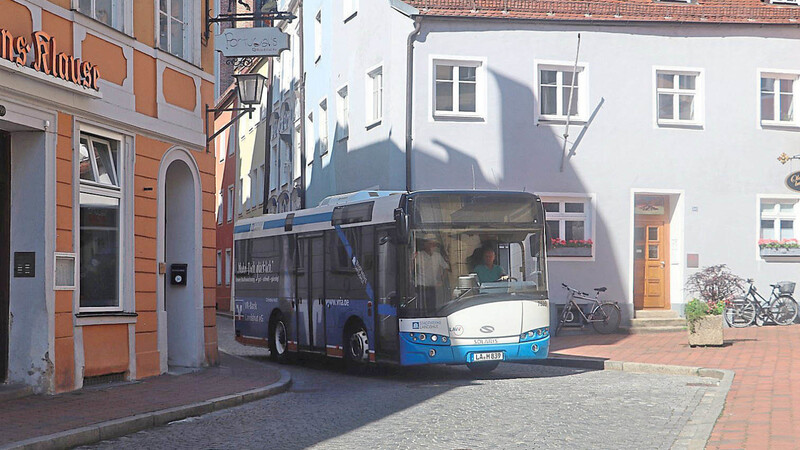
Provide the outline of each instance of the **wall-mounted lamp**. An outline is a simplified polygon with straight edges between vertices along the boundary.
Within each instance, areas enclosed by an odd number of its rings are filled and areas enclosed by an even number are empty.
[[[252,119],[252,114],[256,109],[255,105],[261,104],[263,91],[267,80],[264,76],[258,73],[234,74],[239,100],[239,102],[246,107],[230,108],[211,108],[206,104],[206,119],[205,123],[207,140],[206,145],[206,152],[209,152],[209,143],[213,141],[216,137],[232,125],[246,113]],[[209,136],[209,125],[208,114],[212,112],[216,113],[225,112],[237,112],[239,113],[220,129]]]

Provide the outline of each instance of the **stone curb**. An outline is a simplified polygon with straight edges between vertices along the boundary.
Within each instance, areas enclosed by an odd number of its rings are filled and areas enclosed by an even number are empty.
[[[533,364],[579,368],[591,370],[602,370],[669,375],[690,376],[719,379],[718,390],[706,394],[679,435],[672,448],[704,449],[718,418],[722,413],[726,399],[734,378],[734,372],[730,370],[698,367],[642,363],[607,360],[592,358],[555,356],[542,360],[532,361]]]
[[[0,450],[13,449],[61,449],[96,443],[101,441],[115,438],[130,434],[150,428],[167,424],[171,422],[197,416],[240,405],[284,392],[290,388],[292,380],[288,371],[280,370],[280,379],[276,382],[264,387],[250,390],[197,403],[151,412],[99,423],[84,427],[16,442],[1,446]]]

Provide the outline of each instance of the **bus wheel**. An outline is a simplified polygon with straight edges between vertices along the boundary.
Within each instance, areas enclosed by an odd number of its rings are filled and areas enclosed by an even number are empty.
[[[358,323],[350,327],[345,335],[345,347],[344,356],[346,365],[350,369],[355,369],[359,370],[365,366],[369,360],[369,343],[366,330],[362,324]]]
[[[287,361],[288,357],[288,334],[286,325],[282,316],[279,314],[274,317],[269,328],[270,332],[269,339],[270,359],[274,361],[283,362]]]
[[[498,367],[500,361],[487,361],[485,362],[479,362],[467,363],[467,367],[476,375],[484,375],[489,373]]]

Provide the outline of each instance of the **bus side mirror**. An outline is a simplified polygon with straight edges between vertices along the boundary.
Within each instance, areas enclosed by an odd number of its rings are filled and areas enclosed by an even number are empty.
[[[394,218],[397,232],[397,236],[402,240],[405,241],[408,239],[409,231],[408,217],[405,213],[402,208],[396,208],[394,211]]]

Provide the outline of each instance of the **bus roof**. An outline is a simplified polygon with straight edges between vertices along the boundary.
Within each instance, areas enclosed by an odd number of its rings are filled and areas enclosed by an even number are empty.
[[[517,191],[459,190],[427,190],[408,193],[397,191],[363,191],[327,197],[317,207],[244,219],[237,221],[234,228],[234,236],[235,240],[266,236],[278,235],[290,232],[311,232],[333,229],[334,210],[341,211],[348,207],[358,215],[359,204],[365,215],[364,219],[350,222],[345,219],[339,224],[343,227],[388,223],[394,223],[394,210],[401,206],[401,202],[405,197],[414,198],[452,194],[498,197],[517,196],[529,196],[539,199],[534,194]]]

